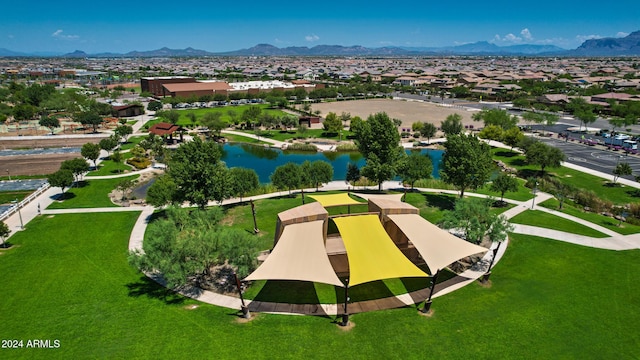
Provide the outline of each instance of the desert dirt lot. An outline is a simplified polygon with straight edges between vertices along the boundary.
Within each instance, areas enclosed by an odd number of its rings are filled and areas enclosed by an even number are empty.
[[[38,155],[22,156],[0,156],[0,175],[5,176],[7,175],[6,171],[8,168],[11,176],[20,175],[44,175],[52,173],[58,170],[62,161],[79,157],[81,157],[80,153],[69,153],[65,154]]]
[[[474,112],[468,111],[462,108],[445,107],[429,103],[413,101],[382,99],[375,99],[371,100],[360,100],[312,104],[312,111],[321,110],[321,116],[326,116],[329,112],[333,112],[339,115],[343,112],[347,112],[354,116],[358,116],[365,119],[372,114],[385,111],[390,118],[396,118],[402,120],[402,128],[411,128],[411,124],[415,122],[429,122],[439,127],[442,121],[444,121],[448,115],[456,113],[461,114],[463,125],[473,125],[477,126],[482,124],[473,121],[471,117]]]

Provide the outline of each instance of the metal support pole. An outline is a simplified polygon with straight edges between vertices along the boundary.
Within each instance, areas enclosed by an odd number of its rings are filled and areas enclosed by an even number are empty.
[[[534,185],[533,192],[533,196],[531,210],[533,210],[535,205],[535,201],[537,189],[538,184],[537,180]]]
[[[255,206],[253,200],[254,199],[250,199],[250,203],[252,212],[254,227],[254,232],[255,234],[259,233],[259,230],[257,224],[256,217],[256,213]]]
[[[240,281],[237,276],[237,275],[234,270],[234,276],[236,283],[237,289],[240,297],[241,303],[242,318],[249,319],[251,316],[249,310],[244,301],[242,287]]]
[[[431,310],[430,309],[432,302],[432,296],[434,292],[436,283],[437,282],[437,278],[439,274],[439,269],[432,278],[432,281],[429,296],[425,301],[425,304],[422,310],[423,313],[427,313]]]
[[[342,315],[342,320],[339,324],[342,326],[347,326],[349,322],[348,305],[349,298],[348,293],[348,287],[349,289],[348,283],[348,279],[345,288],[345,294],[344,311]]]
[[[493,249],[493,255],[490,262],[489,266],[486,273],[483,275],[482,282],[484,282],[488,281],[491,274],[491,270],[495,260],[497,256],[498,251],[502,243],[503,242],[498,242],[497,248]]]

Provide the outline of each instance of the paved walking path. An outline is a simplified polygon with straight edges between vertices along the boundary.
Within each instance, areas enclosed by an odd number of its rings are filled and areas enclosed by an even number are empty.
[[[537,206],[553,196],[542,192],[537,192],[535,197],[527,201],[504,200],[517,206],[502,213],[509,218],[529,209],[534,209],[547,212],[588,226],[609,236],[605,238],[594,238],[533,226],[514,224],[514,232],[538,236],[585,246],[611,250],[640,249],[640,234],[622,235],[608,229],[578,218],[553,210]],[[12,215],[5,221],[13,233],[20,230],[20,220],[24,225],[40,214],[49,215],[69,213],[140,211],[140,215],[131,232],[128,250],[141,250],[147,224],[154,211],[153,207],[145,206],[81,209],[46,209],[55,199],[60,192],[59,188],[49,188],[37,198],[20,209],[20,212]],[[249,307],[252,311],[323,315],[339,315],[342,311],[342,304],[288,304],[247,301]],[[428,295],[425,290],[388,298],[348,304],[350,313],[402,306],[411,306],[425,299]],[[435,289],[434,297],[441,296],[475,281],[485,273],[494,251],[488,251],[483,258],[475,267],[460,274],[454,278],[438,284]],[[184,295],[211,304],[240,310],[240,299],[198,289],[180,291]],[[356,192],[363,190],[376,190],[377,186],[354,189],[342,181],[333,181],[322,187],[322,191],[333,190],[350,190]],[[287,191],[244,198],[242,201],[255,200],[286,195]],[[419,191],[435,193],[460,194],[456,191],[435,189],[418,188]],[[570,167],[605,178],[610,178],[610,175],[571,165]],[[258,138],[280,147],[285,143],[239,132],[239,135]],[[102,179],[129,176],[149,170],[117,175],[91,177],[91,179]],[[383,189],[401,189],[398,182],[384,182]],[[507,247],[506,241],[499,249],[494,265],[503,255]],[[222,204],[240,203],[240,199],[226,199]],[[640,184],[627,180],[626,185],[640,188]],[[157,274],[146,274],[157,281],[163,283]],[[481,194],[465,193],[470,196],[487,197]],[[316,189],[305,189],[305,193],[313,193]],[[492,140],[491,146],[500,145]],[[492,249],[498,245],[493,243]],[[209,205],[219,205],[217,202]]]

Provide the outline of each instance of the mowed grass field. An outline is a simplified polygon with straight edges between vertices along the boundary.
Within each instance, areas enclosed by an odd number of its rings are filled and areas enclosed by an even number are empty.
[[[420,316],[414,306],[354,315],[351,320],[355,326],[347,331],[334,324],[335,318],[258,314],[248,323],[239,322],[235,311],[201,303],[176,295],[151,281],[127,264],[127,242],[138,213],[122,213],[74,214],[38,217],[10,240],[14,247],[0,252],[0,273],[3,281],[0,296],[0,339],[57,339],[61,343],[58,349],[0,349],[1,358],[48,359],[99,358],[154,359],[208,358],[225,359],[325,359],[343,356],[352,359],[402,358],[407,359],[515,358],[520,359],[561,358],[589,359],[634,358],[640,345],[640,334],[635,330],[640,320],[640,289],[636,283],[640,268],[640,251],[606,251],[521,235],[513,235],[506,254],[494,269],[489,288],[476,283],[434,300],[432,317]],[[264,206],[259,208],[262,217],[272,210]],[[296,200],[282,199],[287,206]]]

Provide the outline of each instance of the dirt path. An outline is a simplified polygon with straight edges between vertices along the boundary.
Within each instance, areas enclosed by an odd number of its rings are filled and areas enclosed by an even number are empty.
[[[343,112],[347,112],[354,116],[358,116],[365,119],[370,115],[379,112],[386,112],[390,118],[396,118],[402,120],[402,127],[407,128],[411,128],[411,124],[415,122],[429,122],[439,127],[441,123],[449,115],[456,113],[461,114],[463,125],[473,125],[478,126],[481,124],[473,121],[471,116],[474,112],[461,108],[446,107],[430,103],[413,101],[382,99],[373,99],[371,100],[361,100],[321,103],[312,105],[312,111],[321,110],[321,116],[326,116],[327,113],[333,112],[339,115]]]

